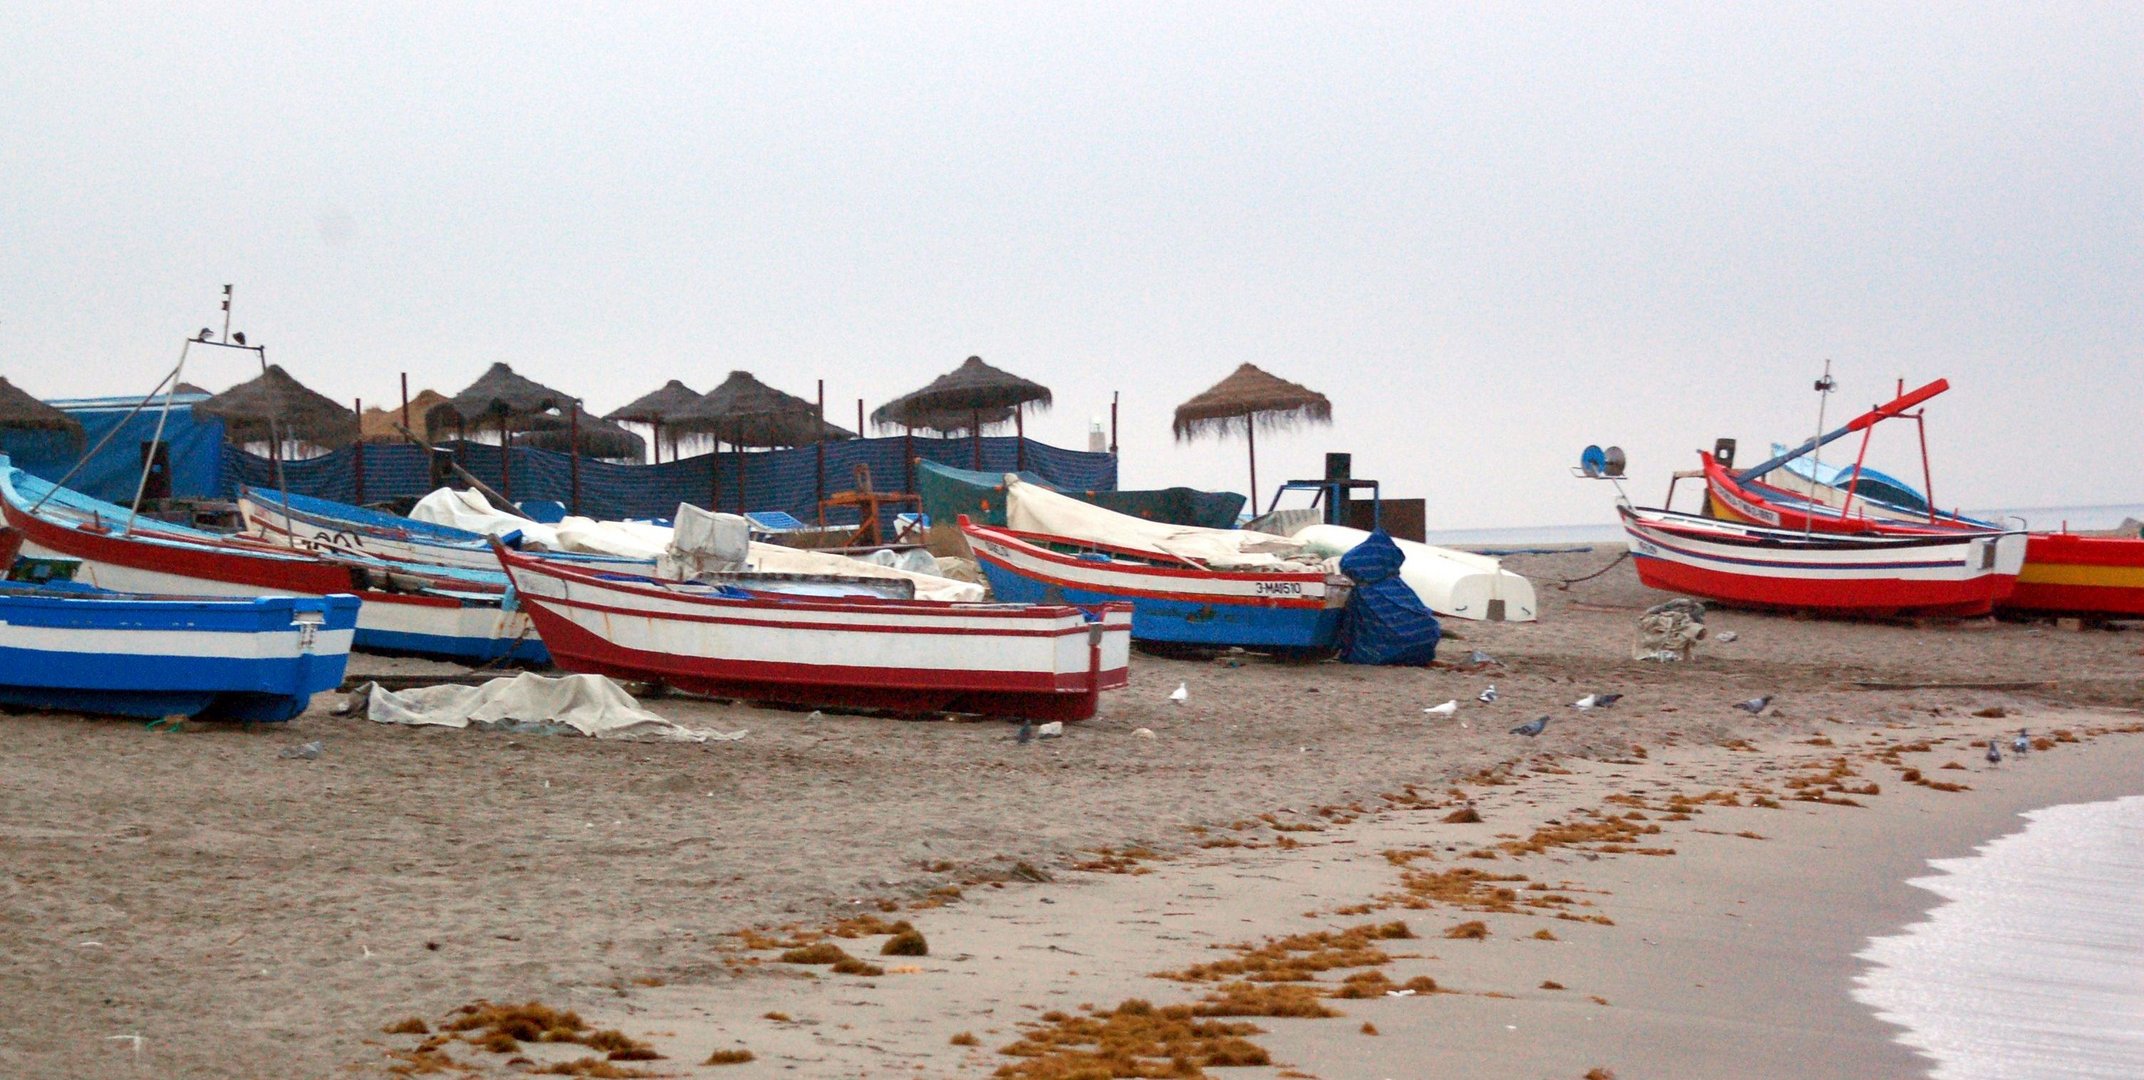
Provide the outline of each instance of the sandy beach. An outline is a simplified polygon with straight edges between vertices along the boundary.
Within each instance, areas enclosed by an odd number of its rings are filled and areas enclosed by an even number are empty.
[[[1933,899],[1903,883],[1929,858],[1965,854],[2033,807],[2138,793],[2144,635],[2026,623],[1849,624],[1720,611],[1696,661],[1662,666],[1629,659],[1634,616],[1657,599],[1623,564],[1565,591],[1551,583],[1599,571],[1615,552],[1602,548],[1507,561],[1536,581],[1546,610],[1539,625],[1448,624],[1447,661],[1481,648],[1501,663],[1478,672],[1137,658],[1130,687],[1062,739],[1016,746],[1006,724],[824,716],[670,697],[643,703],[687,725],[749,732],[741,741],[690,745],[387,727],[328,715],[332,694],[289,726],[152,734],[129,722],[29,714],[0,723],[0,1074],[14,1076],[510,1075],[583,1061],[584,1076],[1080,1075],[1083,1032],[1162,1047],[1149,1075],[1216,1049],[1259,1065],[1208,1071],[1241,1077],[1906,1076],[1925,1067],[1848,994],[1861,941],[1912,920]],[[478,1044],[434,1034],[476,1002],[542,1002],[660,1053],[608,1060],[599,1040]],[[2024,760],[1988,766],[1973,744],[2024,726],[2047,744]],[[855,975],[779,960],[782,949],[832,943],[856,957]],[[879,955],[896,919],[928,938],[927,956]],[[1256,1026],[1187,1043],[1156,1035],[1204,1023]],[[1613,709],[1581,714],[1568,703],[1594,690],[1626,695]],[[423,671],[423,664],[355,657],[353,672]],[[324,739],[317,761],[278,758],[285,745]],[[1535,741],[1506,731],[1543,713],[1555,719]],[[1730,703],[1766,693],[1776,701],[1754,718]],[[752,1055],[743,1064],[701,1065],[717,1050]],[[1451,698],[1462,704],[1449,720],[1420,711]],[[1407,937],[1360,931],[1399,921]],[[415,1017],[426,1033],[383,1033]]]

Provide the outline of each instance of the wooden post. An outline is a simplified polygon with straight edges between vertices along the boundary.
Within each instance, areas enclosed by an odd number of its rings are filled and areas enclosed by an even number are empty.
[[[569,512],[577,517],[580,513],[581,475],[580,449],[578,443],[580,408],[577,400],[570,405],[569,420],[569,444],[572,454],[570,468],[570,489]]]
[[[746,477],[747,467],[744,448],[741,443],[742,435],[741,426],[742,422],[740,418],[733,427],[733,449],[737,456],[738,469],[737,500],[738,514],[742,517],[747,511]]]
[[[1116,455],[1118,451],[1118,419],[1120,392],[1113,391],[1110,412],[1110,438],[1109,451],[1112,455]]]
[[[982,438],[980,418],[979,408],[971,416],[972,460],[975,471],[981,471],[983,466],[982,459]]]
[[[1256,479],[1255,452],[1255,417],[1246,417],[1247,444],[1249,448],[1250,496],[1249,501],[1254,518],[1258,514],[1258,487]]]
[[[1016,471],[1024,471],[1026,467],[1024,439],[1024,405],[1015,405],[1016,449]]]
[[[916,479],[916,456],[914,448],[913,428],[909,427],[904,430],[903,443],[903,458],[905,473],[906,493],[913,493],[917,492]]]
[[[402,403],[401,408],[401,421],[402,427],[407,430],[410,426],[409,407],[408,376],[406,371],[400,375]]]
[[[652,441],[652,464],[661,464],[660,451],[661,421],[659,416],[651,419]]]
[[[359,420],[359,436],[353,447],[353,476],[355,496],[354,502],[361,507],[365,502],[365,442],[362,427],[362,399],[357,397],[354,401],[354,408]]]

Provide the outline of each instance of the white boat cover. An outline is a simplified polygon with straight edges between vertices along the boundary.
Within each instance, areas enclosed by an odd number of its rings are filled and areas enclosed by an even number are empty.
[[[1303,543],[1287,537],[1239,530],[1222,530],[1155,522],[1105,509],[1021,480],[1014,474],[1005,474],[1008,527],[1014,530],[1065,537],[1149,554],[1190,560],[1213,569],[1271,569],[1337,572],[1325,557],[1308,553]]]
[[[552,678],[525,671],[513,677],[494,679],[476,686],[446,684],[392,692],[371,684],[364,713],[373,722],[458,728],[499,724],[557,724],[596,738],[639,738],[688,742],[741,740],[745,731],[730,733],[685,727],[646,710],[618,684],[605,676],[583,674]]]
[[[1144,552],[1187,558],[1216,569],[1305,568],[1319,566],[1336,573],[1338,558],[1368,537],[1368,532],[1320,523],[1308,525],[1291,537],[1244,530],[1219,530],[1154,522],[1107,510],[1006,476],[1008,525],[1012,529],[1060,536]],[[1537,609],[1533,587],[1524,577],[1501,569],[1498,559],[1395,538],[1406,558],[1400,575],[1428,608],[1440,615],[1479,620],[1534,621]]]
[[[601,522],[582,517],[569,517],[554,527],[497,510],[477,492],[440,488],[421,499],[409,516],[415,519],[497,537],[520,530],[526,543],[535,549],[600,554],[669,562],[670,571],[657,570],[662,577],[689,578],[688,567],[730,558],[735,552],[720,521],[735,515],[717,515],[681,502],[674,520],[685,524],[688,534],[680,547],[677,529],[643,522]],[[918,599],[949,601],[981,601],[987,593],[983,586],[828,553],[751,541],[748,569],[764,572],[858,578],[898,578],[913,581]]]
[[[1538,610],[1533,586],[1525,577],[1503,569],[1495,557],[1393,538],[1405,557],[1400,576],[1436,614],[1479,620],[1497,619],[1515,622],[1535,622]],[[1371,535],[1363,530],[1319,523],[1304,527],[1294,535],[1314,553],[1341,556]]]

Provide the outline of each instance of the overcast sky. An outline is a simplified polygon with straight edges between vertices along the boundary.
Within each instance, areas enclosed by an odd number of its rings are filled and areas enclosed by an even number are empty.
[[[1718,434],[1757,444],[1806,438],[1816,421],[1811,382],[1830,358],[1841,386],[1832,418],[1885,397],[1895,380],[1952,379],[1930,418],[1938,500],[1970,506],[2144,502],[2144,4],[1648,5],[1253,4],[736,6],[3,4],[7,59],[0,61],[0,373],[40,396],[146,391],[235,283],[240,327],[302,381],[337,398],[388,402],[403,370],[416,386],[458,391],[495,359],[608,410],[674,376],[703,392],[736,367],[805,397],[822,377],[838,423],[977,355],[1056,391],[1030,435],[1072,446],[1121,390],[1124,485],[1244,488],[1241,441],[1172,444],[1171,409],[1247,360],[1330,396],[1334,426],[1260,440],[1260,482],[1317,474],[1324,449],[1346,450],[1393,495],[1427,497],[1433,529],[1609,520],[1612,492],[1567,475],[1586,442],[1623,444],[1647,499]],[[190,379],[218,390],[249,376],[236,353],[204,358]],[[1919,470],[1909,427],[1879,436],[1878,457]]]

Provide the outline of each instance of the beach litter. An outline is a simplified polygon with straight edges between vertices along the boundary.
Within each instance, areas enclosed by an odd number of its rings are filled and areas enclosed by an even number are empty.
[[[1053,721],[1043,725],[1037,729],[1037,737],[1041,739],[1063,738],[1064,730],[1064,725],[1062,721]]]
[[[1705,638],[1707,633],[1703,620],[1706,609],[1701,601],[1678,597],[1649,608],[1639,617],[1637,638],[1633,648],[1633,659],[1663,661],[1686,661],[1693,658],[1697,641]]]
[[[314,760],[320,757],[324,749],[324,740],[315,740],[296,746],[286,746],[279,750],[278,757],[285,759]]]
[[[1146,739],[1154,739],[1158,736],[1149,728],[1141,727],[1136,729],[1132,733],[1134,737]]]

